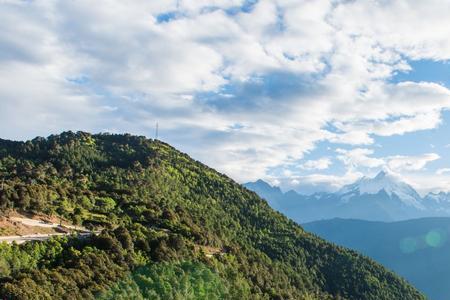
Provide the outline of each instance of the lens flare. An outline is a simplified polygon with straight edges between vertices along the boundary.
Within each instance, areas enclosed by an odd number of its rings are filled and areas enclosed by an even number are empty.
[[[416,239],[408,237],[407,238],[403,238],[400,242],[400,248],[402,252],[407,254],[412,253],[413,253],[417,250],[418,246]]]
[[[429,231],[425,237],[425,241],[428,246],[436,248],[442,246],[446,240],[446,233],[442,230],[436,229],[432,229],[434,230]]]

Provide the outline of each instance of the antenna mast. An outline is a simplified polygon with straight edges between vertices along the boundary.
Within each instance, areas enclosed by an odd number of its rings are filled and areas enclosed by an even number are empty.
[[[155,134],[155,140],[158,140],[159,129],[159,125],[157,121],[156,123]]]

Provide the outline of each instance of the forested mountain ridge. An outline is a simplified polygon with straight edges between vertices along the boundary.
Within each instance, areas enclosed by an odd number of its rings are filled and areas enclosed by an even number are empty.
[[[0,245],[0,298],[21,299],[273,299],[425,299],[420,293],[403,280],[371,260],[345,248],[335,246],[307,233],[297,224],[271,209],[265,201],[232,180],[162,142],[129,135],[92,134],[66,132],[61,134],[25,142],[0,141],[0,210],[4,212],[8,210],[54,214],[90,228],[103,229],[102,234],[85,239],[69,238],[52,239],[46,242],[20,245]]]

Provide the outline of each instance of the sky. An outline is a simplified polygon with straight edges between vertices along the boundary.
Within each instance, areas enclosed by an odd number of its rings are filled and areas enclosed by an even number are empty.
[[[130,133],[154,137],[155,123],[159,123],[159,138],[240,182],[264,179],[272,184],[306,193],[336,189],[363,176],[372,176],[381,170],[388,170],[397,174],[420,191],[450,191],[450,110],[450,0],[380,0],[376,1],[320,0],[204,0],[66,1],[0,0],[0,17],[2,24],[0,35],[0,138],[22,140],[58,133],[67,130],[97,132]]]

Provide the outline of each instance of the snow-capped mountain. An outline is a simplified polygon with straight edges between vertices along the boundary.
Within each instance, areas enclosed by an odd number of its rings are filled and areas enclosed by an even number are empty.
[[[254,191],[267,200],[273,207],[299,223],[336,218],[349,218],[376,221],[397,221],[423,217],[450,216],[450,193],[431,193],[423,198],[417,193],[413,187],[404,182],[396,175],[387,171],[382,171],[373,178],[364,177],[349,185],[343,187],[335,193],[318,193],[308,196],[299,194],[293,191],[284,194],[279,188],[270,186],[262,180],[244,185]]]
[[[430,202],[441,203],[450,204],[450,193],[441,192],[437,193],[435,193],[431,192],[426,195],[424,199],[426,202]]]
[[[401,181],[401,179],[396,175],[387,171],[382,171],[373,178],[363,177],[356,182],[352,184],[345,186],[338,191],[337,194],[341,195],[345,200],[355,196],[360,196],[366,194],[377,194],[381,191],[384,191],[388,196],[392,198],[396,197],[406,205],[413,206],[419,209],[426,209],[422,203],[422,199],[418,193],[409,185]]]
[[[423,201],[429,211],[434,213],[434,215],[439,216],[450,216],[450,193],[447,193],[441,192],[439,193],[430,193],[425,196]]]

